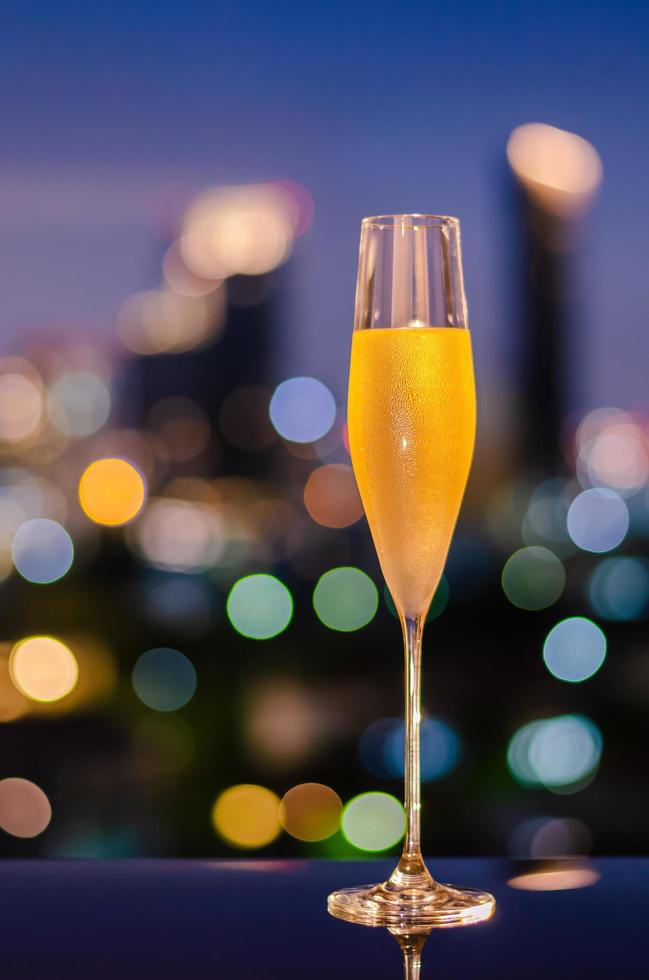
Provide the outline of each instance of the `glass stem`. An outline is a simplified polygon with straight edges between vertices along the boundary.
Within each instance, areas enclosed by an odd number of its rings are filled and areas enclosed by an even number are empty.
[[[395,937],[401,948],[403,954],[404,972],[404,980],[419,980],[421,969],[421,956],[422,950],[428,937],[428,933],[421,933],[419,934],[395,934]]]
[[[424,619],[423,615],[416,618],[402,617],[405,658],[405,789],[406,835],[401,859],[392,879],[401,889],[408,884],[415,886],[431,886],[432,879],[424,863],[421,851],[420,816],[420,747],[422,639]]]
[[[404,953],[404,976],[405,980],[419,980],[421,968],[421,957],[420,952],[416,951]]]
[[[421,971],[421,957],[416,955],[406,957],[406,960],[404,964],[404,974],[405,980],[419,980],[419,975]]]

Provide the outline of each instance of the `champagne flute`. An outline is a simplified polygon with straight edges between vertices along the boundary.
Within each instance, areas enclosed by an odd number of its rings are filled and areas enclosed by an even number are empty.
[[[353,922],[390,927],[463,925],[488,919],[494,910],[494,898],[485,892],[442,885],[433,880],[423,860],[420,842],[420,747],[422,631],[427,612],[442,574],[469,473],[475,438],[475,388],[462,271],[459,220],[446,216],[407,214],[364,218],[362,222],[349,388],[348,423],[353,467],[381,568],[400,618],[405,646],[405,791],[406,835],[400,862],[386,883],[337,891],[328,897],[328,909],[333,915]]]

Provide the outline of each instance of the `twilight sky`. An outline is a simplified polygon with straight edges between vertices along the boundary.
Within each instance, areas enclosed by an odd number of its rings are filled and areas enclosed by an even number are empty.
[[[516,328],[511,229],[503,148],[510,129],[524,121],[543,121],[578,132],[595,143],[604,161],[604,186],[582,236],[575,283],[581,345],[574,396],[583,407],[602,404],[632,405],[647,400],[648,321],[649,135],[649,6],[635,2],[417,2],[250,2],[100,3],[5,3],[0,38],[2,73],[0,191],[1,344],[13,350],[31,327],[66,326],[108,331],[116,308],[130,293],[158,282],[161,241],[178,206],[195,190],[216,183],[283,176],[303,182],[314,195],[315,225],[300,243],[293,269],[294,298],[287,312],[281,374],[313,373],[344,397],[360,217],[366,214],[417,211],[457,214],[463,221],[466,277],[479,378],[483,392],[507,384],[508,339]]]

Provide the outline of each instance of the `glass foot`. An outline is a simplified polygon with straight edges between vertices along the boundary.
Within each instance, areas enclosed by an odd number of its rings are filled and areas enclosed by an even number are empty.
[[[386,887],[387,883],[356,887],[333,892],[328,898],[328,910],[331,915],[350,922],[373,926],[379,926],[402,930],[463,926],[485,921],[492,915],[495,908],[495,900],[491,894],[477,890],[456,888],[452,886],[434,883],[429,887],[395,891]]]

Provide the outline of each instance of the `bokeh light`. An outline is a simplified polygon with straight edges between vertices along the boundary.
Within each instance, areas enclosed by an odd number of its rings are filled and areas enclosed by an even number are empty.
[[[521,529],[523,538],[526,544],[535,544],[541,541],[553,544],[562,542],[568,537],[566,523],[569,504],[560,497],[547,494],[532,500],[525,515]]]
[[[596,150],[589,142],[575,134],[543,123],[527,123],[513,130],[507,144],[507,158],[512,169],[525,188],[548,209],[563,215],[571,215],[580,211],[592,197],[602,179],[602,162]]]
[[[339,829],[343,805],[340,798],[336,792],[328,786],[318,783],[304,783],[294,787],[287,792],[282,799],[279,812],[280,823],[289,834],[297,839],[308,842],[324,840],[333,835]]]
[[[578,791],[593,778],[599,765],[602,747],[602,735],[591,720],[582,715],[564,715],[530,722],[517,731],[509,743],[507,760],[510,771],[516,780],[524,786],[543,786],[562,793]]]
[[[118,666],[113,652],[102,637],[96,632],[74,633],[69,645],[74,651],[74,656],[78,665],[78,679],[70,693],[65,699],[44,705],[32,705],[32,711],[41,709],[49,715],[82,708],[86,710],[95,709],[106,702],[114,692],[118,682]]]
[[[574,434],[575,445],[579,454],[612,424],[616,425],[631,421],[632,416],[621,409],[609,406],[603,406],[589,411],[581,418]]]
[[[527,819],[517,826],[511,836],[509,844],[509,853],[514,858],[561,858],[589,853],[592,846],[592,835],[583,821],[570,817],[555,818],[544,816],[540,816]]]
[[[523,786],[535,786],[539,784],[536,774],[530,762],[529,753],[532,740],[543,721],[531,721],[516,731],[509,743],[507,751],[507,763],[511,774]]]
[[[645,431],[637,419],[631,414],[615,408],[600,408],[588,413],[579,424],[576,435],[577,456],[577,473],[583,486],[602,486],[614,489],[622,496],[634,493],[644,485],[649,477],[649,447]]]
[[[372,723],[363,732],[359,741],[359,756],[365,768],[372,774],[382,778],[402,778],[404,774],[405,742],[405,725],[401,718],[385,718]],[[442,779],[453,771],[459,762],[461,747],[457,734],[443,721],[433,718],[423,718],[420,728],[420,760],[422,781],[430,782]]]
[[[264,574],[254,574],[242,578],[235,583],[228,596],[226,608],[228,617],[235,630],[245,637],[261,640],[269,639],[285,630],[290,623],[293,613],[293,600],[290,592],[284,584],[272,575]]]
[[[217,188],[200,195],[187,212],[180,244],[182,257],[187,266],[196,276],[206,278],[223,278],[238,274],[259,275],[269,272],[284,262],[290,253],[298,219],[294,199],[282,185],[269,183]]]
[[[222,556],[225,546],[223,523],[216,509],[209,504],[173,498],[158,498],[150,501],[145,511],[132,529],[132,540],[138,552],[149,563],[158,568],[191,573],[205,570],[215,565]]]
[[[33,703],[16,687],[12,680],[9,668],[9,658],[11,650],[11,644],[3,643],[0,647],[0,723],[10,723],[29,713]]]
[[[212,616],[211,594],[207,582],[196,576],[174,574],[155,578],[145,584],[143,589],[145,610],[150,620],[158,626],[192,636],[201,635],[209,626]]]
[[[119,526],[127,523],[134,519],[143,507],[146,497],[146,487],[142,475],[134,465],[125,459],[119,458],[104,458],[92,462],[82,474],[79,485],[79,501],[86,516],[96,523],[108,526]]]
[[[323,717],[317,702],[301,682],[290,676],[274,676],[261,681],[253,687],[247,699],[245,709],[247,747],[250,757],[263,763],[268,769],[281,771],[290,770],[304,763],[320,744],[323,736]]]
[[[268,845],[278,837],[281,831],[281,825],[279,817],[280,799],[274,792],[262,786],[251,784],[240,784],[228,788],[217,797],[212,809],[212,825],[219,835],[228,843],[239,848],[258,848]]]
[[[15,468],[7,468],[0,471],[0,544],[2,551],[7,553],[10,568],[11,564],[10,550],[13,538],[19,526],[26,520],[31,517],[41,516],[43,507],[42,493],[36,480],[26,470]]]
[[[528,610],[538,610],[546,608],[556,602],[563,592],[566,577],[562,562],[553,552],[543,546],[530,546],[518,550],[508,558],[503,569],[501,580],[503,590],[511,603],[520,608]]]
[[[317,615],[321,622],[330,629],[345,632],[361,629],[371,621],[376,614],[378,606],[378,591],[373,581],[362,570],[352,567],[333,568],[320,577],[313,594],[313,604]]]
[[[363,516],[363,507],[351,466],[344,464],[329,464],[319,467],[310,474],[304,490],[304,502],[306,509],[313,520],[324,527],[337,528],[347,527],[357,521]]]
[[[31,781],[16,777],[10,777],[0,780],[0,827],[10,835],[21,838],[33,838],[42,833],[50,823],[52,815],[51,805],[44,791]]]
[[[152,649],[144,653],[138,659],[132,671],[132,681],[135,692],[142,702],[154,710],[164,712],[178,710],[189,702],[195,693],[197,683],[196,672],[190,660],[182,653],[174,649],[165,647]]]
[[[460,755],[460,743],[457,735],[445,722],[434,718],[423,718],[420,727],[421,777],[423,781],[432,782],[447,776],[457,765]],[[403,722],[398,729],[393,729],[387,739],[385,749],[386,760],[392,773],[400,777],[404,775],[405,753],[405,726]]]
[[[574,817],[540,817],[529,817],[515,828],[509,840],[509,854],[516,858],[561,858],[590,853],[593,842],[592,834],[584,822]]]
[[[405,831],[405,814],[403,806],[395,796],[382,792],[365,792],[351,799],[344,807],[342,822],[342,831],[347,841],[360,850],[374,852],[383,851],[395,845],[403,838]]]
[[[141,292],[132,296],[124,303],[119,312],[116,325],[119,338],[129,351],[142,355],[155,355],[188,351],[201,346],[214,339],[222,329],[224,318],[224,290],[220,289],[208,296],[186,296],[167,288]]]
[[[537,859],[542,858],[555,858],[588,853],[592,843],[592,836],[587,827],[581,820],[573,818],[552,818],[543,820],[534,832],[530,845],[530,857]]]
[[[199,297],[208,295],[222,286],[222,280],[218,279],[202,278],[194,274],[187,266],[182,256],[179,242],[175,241],[167,250],[162,261],[162,272],[167,286],[176,293],[188,297]]]
[[[57,701],[71,692],[77,683],[79,670],[77,661],[71,650],[62,642],[54,637],[37,635],[24,638],[15,644],[10,654],[9,665],[10,676],[16,687],[26,696],[34,701],[47,702]]]
[[[607,645],[606,638],[602,630],[589,619],[582,617],[571,617],[561,621],[551,629],[546,638],[543,649],[543,657],[548,670],[558,679],[575,683],[585,681],[597,672],[605,660]]]
[[[570,483],[562,479],[550,479],[541,482],[532,492],[521,525],[521,535],[525,545],[544,545],[560,557],[565,557],[576,550],[567,530],[567,516],[570,503]]]
[[[0,374],[0,441],[11,443],[18,443],[33,436],[40,428],[43,412],[43,397],[41,385],[35,378],[25,373],[8,371]],[[26,364],[27,370],[31,366]]]
[[[8,467],[0,469],[0,546],[9,548],[19,526],[29,519],[45,517],[64,523],[68,516],[68,507],[66,499],[60,487],[47,478],[35,474],[21,467]]]
[[[294,454],[301,449],[306,457],[309,452],[311,457],[324,462],[334,457],[339,457],[342,445],[342,424],[339,416],[337,415],[334,425],[324,437],[311,444],[301,444],[284,441],[284,444],[288,451]]]
[[[17,530],[12,541],[12,554],[14,565],[23,578],[33,583],[44,584],[55,582],[66,574],[72,565],[74,557],[74,546],[68,533],[58,522],[45,518],[38,518],[23,523]]]
[[[619,491],[634,491],[645,484],[649,475],[649,465],[644,440],[635,425],[622,425],[610,427],[595,440],[588,454],[588,471],[593,483],[611,487]]]
[[[578,547],[584,550],[596,553],[608,552],[618,546],[624,539],[629,527],[629,512],[624,500],[612,490],[604,488],[593,488],[582,491],[571,503],[567,517],[567,527],[571,538]]]
[[[108,387],[100,377],[88,371],[71,371],[61,376],[50,388],[48,400],[48,410],[51,423],[63,435],[75,437],[85,437],[98,431],[108,420],[111,409],[111,396]]]
[[[294,234],[296,238],[301,236],[310,228],[313,221],[315,209],[314,201],[308,189],[301,183],[288,179],[275,180],[273,185],[286,194],[286,204],[290,207]]]
[[[207,659],[199,699],[193,650],[202,656],[231,628],[228,645],[250,659],[232,707],[241,745],[199,816],[205,830],[210,802],[229,781],[247,776],[288,789],[282,800],[262,786],[236,786],[221,795],[222,826],[214,805],[213,824],[234,846],[262,847],[284,829],[298,841],[322,841],[338,833],[345,810],[346,838],[362,850],[383,850],[402,836],[404,819],[396,781],[403,778],[405,731],[401,718],[380,718],[389,702],[350,665],[324,685],[320,669],[328,647],[353,645],[323,628],[350,633],[370,625],[359,651],[366,659],[383,632],[399,631],[379,609],[377,583],[351,562],[362,564],[362,504],[344,447],[349,445],[344,413],[327,386],[313,377],[287,377],[296,365],[269,364],[263,335],[286,283],[271,271],[289,256],[294,238],[308,223],[298,195],[278,184],[209,192],[188,209],[180,237],[166,250],[161,287],[130,297],[119,315],[118,330],[133,353],[170,356],[129,359],[92,331],[46,324],[19,337],[30,360],[0,359],[0,450],[7,464],[0,475],[0,581],[17,571],[4,588],[10,635],[20,642],[0,644],[0,716],[7,738],[42,733],[58,742],[79,727],[91,741],[122,699],[124,712],[115,751],[127,753],[127,773],[162,802],[191,760],[203,771],[199,716],[228,702]],[[566,421],[562,478],[542,480],[534,470],[508,485],[488,527],[474,493],[449,559],[454,605],[435,631],[442,644],[452,620],[467,620],[459,645],[470,645],[476,613],[484,632],[501,606],[495,563],[502,554],[502,589],[512,604],[527,611],[561,607],[554,617],[512,613],[519,635],[495,637],[504,649],[531,652],[526,668],[538,675],[540,647],[550,673],[519,707],[521,722],[547,711],[578,711],[578,701],[604,719],[602,696],[609,673],[622,695],[640,707],[648,700],[648,672],[625,663],[643,654],[642,626],[613,627],[649,614],[649,562],[640,556],[649,533],[649,418],[640,410],[603,409]],[[533,720],[513,736],[508,753],[512,775],[526,787],[572,793],[597,773],[603,738],[589,718],[567,715]],[[447,781],[430,791],[441,799],[471,777],[473,750],[445,720],[421,718],[421,780]],[[397,794],[364,793],[346,805],[329,785],[295,782],[328,772],[338,747],[361,733],[357,751],[370,781]],[[535,819],[528,856],[543,858],[573,853],[577,820],[548,816]],[[551,161],[544,149],[544,166],[564,168],[555,187],[546,172],[516,171],[527,187],[540,183],[553,194],[580,196],[562,159]],[[574,613],[581,597],[620,653],[620,664],[580,692],[560,686],[592,678],[606,660],[606,638],[598,625]],[[26,636],[25,615],[33,622],[29,632],[70,622],[84,623],[90,653],[72,636]],[[293,653],[310,617],[315,631],[311,666],[296,673]],[[626,539],[631,511],[641,516],[630,527],[638,557],[604,557]],[[440,616],[449,601],[449,582],[442,577],[426,620]],[[66,804],[53,846],[69,838],[66,823],[86,820]],[[220,346],[199,355],[191,351],[219,335],[227,302],[227,331]],[[485,460],[487,483],[500,469],[496,443]],[[535,811],[544,792],[529,795],[514,822]],[[107,641],[104,678],[90,645]],[[307,595],[321,624],[293,605]],[[253,333],[261,342],[251,364],[244,364]],[[124,533],[107,535],[94,525],[129,525]],[[108,832],[98,822],[87,833],[98,841]],[[241,639],[278,640],[262,650]],[[104,431],[111,417],[133,428]],[[52,787],[61,782],[54,744]],[[350,773],[345,801],[359,791]],[[307,369],[330,379],[316,359]],[[158,829],[174,834],[173,822],[163,818]],[[462,606],[462,600],[478,590],[479,602]]]
[[[536,871],[514,877],[508,880],[507,884],[514,889],[530,891],[553,891],[577,889],[594,885],[599,881],[601,876],[595,869],[588,867],[569,867],[543,871]]]
[[[596,614],[606,619],[616,621],[628,621],[644,617],[649,610],[649,568],[646,559],[628,556],[607,558],[600,561],[591,574],[588,584],[588,594],[591,605]]]
[[[322,382],[310,377],[296,377],[287,380],[278,385],[273,394],[270,402],[269,411],[271,422],[280,436],[289,441],[299,443],[313,442],[323,437],[333,426],[336,415],[336,405],[332,394]]]
[[[358,745],[358,753],[361,763],[368,772],[380,778],[394,778],[400,775],[399,771],[393,771],[393,759],[387,753],[388,742],[395,732],[400,735],[403,729],[404,723],[401,718],[382,718],[373,722],[365,728],[360,737]]]

